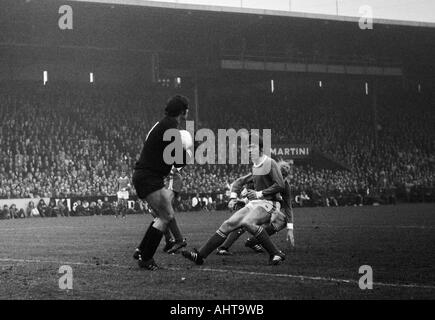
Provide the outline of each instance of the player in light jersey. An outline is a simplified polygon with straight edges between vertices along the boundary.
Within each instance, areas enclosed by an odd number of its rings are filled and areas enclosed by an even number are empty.
[[[118,185],[117,190],[118,188],[117,197],[118,201],[117,206],[118,207],[116,211],[115,212],[115,217],[117,218],[120,213],[123,219],[124,217],[125,219],[127,210],[128,204],[127,202],[129,198],[129,191],[131,187],[130,180],[125,171],[123,170],[121,173],[120,177],[118,179]]]
[[[199,265],[202,265],[209,254],[221,246],[229,234],[233,231],[242,227],[252,234],[269,254],[269,264],[274,265],[280,264],[285,258],[284,253],[279,250],[271,240],[262,225],[270,221],[271,214],[275,211],[280,209],[280,192],[284,192],[285,186],[283,178],[276,162],[265,154],[263,152],[263,147],[262,138],[251,134],[249,149],[251,159],[253,163],[252,173],[239,179],[243,180],[243,185],[252,180],[254,185],[254,189],[247,192],[246,196],[250,201],[245,207],[239,210],[223,223],[212,237],[199,250],[187,251],[183,251],[181,255]],[[238,195],[232,192],[229,207],[231,208],[236,205]]]
[[[280,161],[278,164],[282,175],[285,181],[285,191],[281,194],[282,198],[281,202],[281,209],[274,212],[271,216],[270,222],[263,226],[266,231],[270,236],[275,234],[282,230],[287,226],[287,241],[290,241],[291,245],[294,246],[294,235],[293,226],[294,220],[293,209],[291,203],[291,189],[289,181],[290,179],[290,173],[291,169],[289,164],[284,161]],[[240,236],[246,231],[243,227],[238,230],[235,230],[230,234],[222,245],[217,251],[217,255],[232,255],[229,249]],[[263,249],[253,236],[245,241],[245,246],[250,248],[258,253],[262,253]],[[238,179],[232,186],[231,192],[238,194],[243,187],[242,183],[244,179]],[[244,196],[250,187],[248,183],[245,189],[241,192],[241,196]],[[246,198],[239,201],[239,202],[242,207],[248,202]]]

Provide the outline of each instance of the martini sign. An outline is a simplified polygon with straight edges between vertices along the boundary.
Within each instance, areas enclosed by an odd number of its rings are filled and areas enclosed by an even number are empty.
[[[290,159],[303,159],[307,158],[311,156],[312,148],[308,145],[289,145],[282,144],[280,145],[276,145],[272,146],[271,151],[271,155],[277,157],[277,158]]]

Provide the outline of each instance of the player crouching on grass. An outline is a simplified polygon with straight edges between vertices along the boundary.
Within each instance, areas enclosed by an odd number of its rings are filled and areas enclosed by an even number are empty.
[[[275,234],[282,230],[287,226],[287,241],[290,241],[291,245],[294,246],[294,232],[293,228],[294,218],[291,200],[290,173],[291,169],[289,163],[283,161],[278,162],[278,166],[285,182],[285,191],[281,194],[282,198],[281,202],[281,210],[277,210],[273,212],[269,223],[263,226],[266,231],[270,236]],[[232,232],[231,232],[223,244],[218,248],[217,253],[219,255],[232,255],[229,249],[240,236],[245,232],[245,228],[241,228]],[[265,252],[255,237],[251,237],[245,242],[245,246],[252,249],[257,253]],[[243,177],[236,180],[233,184],[231,190],[231,194],[235,196],[238,194],[243,187],[246,179]],[[240,206],[243,207],[249,201],[245,198],[237,200],[236,206]],[[249,183],[241,193],[241,196],[244,197],[250,188]]]
[[[159,269],[153,258],[153,257],[168,226],[172,233],[178,238],[183,239],[174,216],[174,210],[172,206],[172,202],[173,192],[164,187],[164,179],[171,171],[174,163],[166,163],[164,155],[165,149],[174,141],[165,141],[164,134],[169,130],[178,129],[181,122],[187,120],[188,108],[188,102],[187,98],[177,95],[169,100],[165,109],[165,117],[154,125],[149,132],[145,140],[143,148],[139,159],[135,166],[135,170],[133,176],[133,183],[139,198],[146,201],[154,211],[156,218],[150,225],[134,255],[138,262],[139,267],[153,271]],[[189,151],[184,148],[183,155],[185,160]],[[181,134],[175,140],[182,141]],[[174,166],[184,166],[178,164]]]
[[[252,180],[254,185],[254,189],[247,192],[246,197],[250,200],[247,205],[233,214],[229,219],[225,221],[211,238],[199,250],[187,251],[183,251],[181,255],[199,265],[203,265],[205,259],[222,244],[231,232],[242,227],[254,236],[262,247],[268,252],[270,257],[269,264],[274,265],[280,264],[285,258],[284,253],[279,250],[271,240],[262,225],[269,222],[273,212],[280,209],[280,192],[285,191],[285,184],[283,178],[276,162],[272,159],[263,153],[263,143],[261,138],[256,135],[250,135],[249,153],[253,164],[252,173],[242,178],[245,184]],[[230,207],[236,204],[237,195],[233,195],[233,199],[229,203]]]

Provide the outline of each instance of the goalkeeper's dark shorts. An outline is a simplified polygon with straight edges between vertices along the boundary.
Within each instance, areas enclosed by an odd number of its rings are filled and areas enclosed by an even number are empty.
[[[164,188],[164,178],[152,172],[145,170],[135,170],[133,176],[133,184],[136,190],[137,195],[140,199],[145,200],[148,195],[163,188]]]

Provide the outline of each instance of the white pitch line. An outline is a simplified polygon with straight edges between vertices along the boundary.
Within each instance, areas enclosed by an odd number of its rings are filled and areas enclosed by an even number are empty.
[[[283,274],[274,273],[254,272],[239,270],[218,269],[201,267],[195,270],[207,272],[226,273],[232,273],[245,275],[275,277],[297,279],[301,281],[316,281],[342,283],[359,285],[359,281],[352,279],[344,279],[328,277],[312,276],[301,275]],[[29,259],[0,258],[0,262],[32,263],[46,263],[64,265],[72,265],[98,267],[107,267],[128,269],[132,266],[113,264],[101,264],[81,262],[73,262],[49,260]],[[410,284],[396,283],[373,282],[373,286],[391,287],[398,288],[403,288],[426,289],[435,290],[435,285]],[[186,271],[186,269],[178,268],[164,268],[164,270],[179,271]]]
[[[6,262],[27,263],[46,263],[64,265],[68,265],[89,266],[93,266],[93,267],[97,266],[99,267],[104,266],[118,268],[125,268],[127,269],[131,267],[125,265],[111,264],[104,264],[102,263],[97,265],[96,263],[82,262],[77,262],[61,261],[51,260],[29,259],[22,259],[4,258],[0,258],[0,262]]]
[[[303,228],[324,228],[351,229],[360,229],[364,228],[369,229],[422,229],[420,230],[429,229],[435,229],[435,226],[424,226],[410,225],[412,226],[400,225],[396,226],[392,225],[331,225],[327,224],[323,225],[321,224],[319,225],[301,225],[298,227]]]
[[[289,278],[298,279],[302,281],[308,280],[329,282],[344,283],[350,284],[354,284],[358,285],[360,283],[356,280],[352,279],[344,279],[325,277],[297,275],[287,274],[261,273],[263,272],[252,272],[236,270],[217,269],[203,268],[199,270],[206,271],[226,273],[231,272],[239,274],[251,275],[260,276],[268,276]],[[435,290],[435,286],[430,285],[410,284],[391,283],[373,282],[373,286],[395,287],[404,288],[432,289]]]
[[[26,231],[41,230],[52,229],[50,230],[61,229],[79,229],[79,227],[67,226],[52,226],[48,227],[25,227],[21,228],[17,227],[11,228],[0,228],[0,232],[5,231]]]
[[[313,224],[314,225],[296,225],[295,227],[298,229],[312,229],[319,228],[342,229],[402,229],[425,230],[434,230],[435,226],[408,226],[404,225],[400,226],[378,225],[335,225],[321,224],[317,225]],[[15,232],[20,231],[47,230],[46,229],[54,230],[65,229],[71,230],[78,229],[82,230],[84,227],[76,226],[51,226],[49,227],[27,227],[19,228],[21,227],[5,228],[0,228],[0,232],[9,231]],[[124,229],[133,230],[137,229],[134,227],[124,227]],[[203,234],[210,234],[208,233],[200,233]]]

